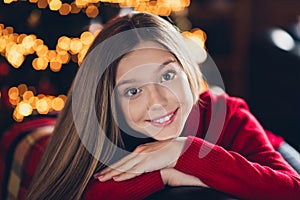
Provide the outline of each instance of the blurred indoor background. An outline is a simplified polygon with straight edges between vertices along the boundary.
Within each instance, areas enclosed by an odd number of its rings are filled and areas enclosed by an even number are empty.
[[[63,108],[67,93],[72,81],[86,51],[103,24],[121,12],[125,12],[130,8],[141,11],[148,11],[170,19],[182,30],[203,38],[197,31],[202,30],[206,33],[205,47],[219,68],[225,85],[226,90],[229,94],[245,98],[254,114],[266,128],[283,137],[300,151],[300,99],[300,22],[300,0],[165,0],[31,0],[25,1],[1,0],[0,6],[0,135],[14,123],[18,123],[36,116],[59,112]]]

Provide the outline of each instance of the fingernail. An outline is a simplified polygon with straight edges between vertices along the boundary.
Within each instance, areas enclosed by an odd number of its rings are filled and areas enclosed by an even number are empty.
[[[93,175],[94,179],[98,179],[99,175],[100,174],[95,174]]]
[[[120,176],[114,176],[113,179],[115,181],[117,181],[119,177]]]
[[[98,176],[97,179],[102,182],[105,181],[101,179],[105,176]]]

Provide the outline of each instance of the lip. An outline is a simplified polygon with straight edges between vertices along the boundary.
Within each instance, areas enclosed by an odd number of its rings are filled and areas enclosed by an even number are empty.
[[[176,116],[179,109],[179,107],[174,110],[176,111],[170,112],[162,116],[149,120],[144,120],[147,122],[153,125],[153,126],[162,127],[166,126],[172,123],[174,120]],[[153,121],[155,120],[158,120],[164,118],[168,116],[169,116],[171,115],[170,119],[167,120],[162,123],[158,122]]]

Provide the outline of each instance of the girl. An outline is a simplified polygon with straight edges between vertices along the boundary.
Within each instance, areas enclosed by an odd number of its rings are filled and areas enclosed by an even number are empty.
[[[210,187],[240,198],[251,199],[297,199],[300,195],[300,177],[273,148],[267,138],[265,131],[252,115],[244,101],[224,94],[216,95],[209,91],[204,91],[202,77],[198,67],[185,47],[179,34],[171,24],[156,16],[144,13],[136,13],[117,18],[107,24],[95,40],[77,74],[64,109],[61,113],[52,137],[42,158],[28,194],[28,199],[142,199],[159,190],[163,189],[165,185],[174,186],[195,186]]]

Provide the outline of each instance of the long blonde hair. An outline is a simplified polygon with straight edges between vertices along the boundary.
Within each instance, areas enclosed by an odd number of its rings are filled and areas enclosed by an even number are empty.
[[[114,115],[111,102],[113,102],[116,70],[119,62],[122,56],[116,59],[106,68],[106,60],[111,55],[106,52],[110,49],[119,50],[132,49],[142,41],[154,41],[164,46],[174,54],[182,65],[183,69],[187,75],[194,98],[198,98],[201,86],[202,78],[199,68],[179,42],[180,38],[173,33],[178,32],[173,25],[159,17],[151,14],[143,13],[132,13],[125,16],[115,18],[107,24],[94,41],[88,52],[86,57],[81,66],[82,70],[87,70],[84,74],[76,75],[72,86],[69,92],[65,106],[59,117],[53,134],[43,155],[27,195],[27,199],[80,199],[88,183],[94,172],[105,167],[105,163],[112,160],[116,152],[116,148],[110,145],[106,145],[105,136],[113,144],[118,147],[126,148],[122,132],[114,119]],[[97,47],[102,44],[109,38],[125,31],[148,27],[152,27],[156,29],[151,34],[146,37],[136,32],[129,39],[120,37],[120,41],[116,41],[108,46],[99,50]],[[96,81],[89,76],[96,73],[95,66],[102,69],[103,73],[97,84],[96,90],[94,98],[94,103],[84,96],[85,90],[90,89],[86,85]],[[91,110],[96,111],[97,121],[98,126],[93,126]],[[74,106],[80,106],[80,112],[74,121]],[[74,98],[75,91],[78,95],[82,98]],[[81,123],[79,132],[77,122]],[[96,54],[92,52],[97,49]],[[86,142],[89,146],[87,150]],[[114,49],[111,45],[115,45]]]

